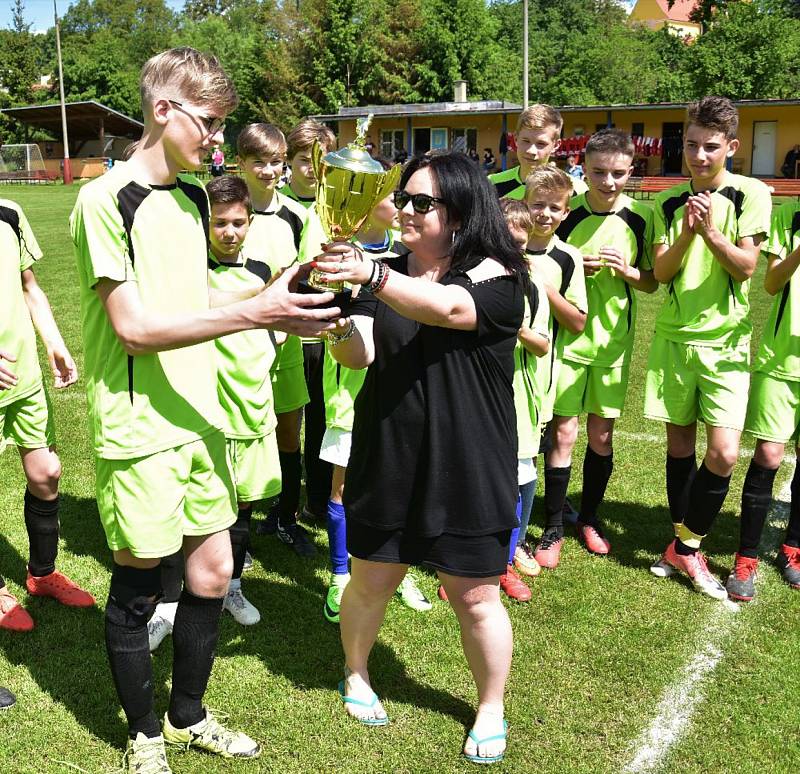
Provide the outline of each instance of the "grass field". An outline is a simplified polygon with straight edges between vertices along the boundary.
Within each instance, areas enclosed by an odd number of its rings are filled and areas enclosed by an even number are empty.
[[[758,600],[736,613],[698,594],[681,580],[655,580],[646,569],[670,538],[670,519],[665,505],[663,428],[642,418],[644,363],[660,292],[641,303],[628,406],[615,438],[615,470],[602,511],[614,551],[608,559],[590,557],[572,537],[566,541],[561,567],[532,581],[533,599],[527,606],[508,605],[515,633],[515,654],[508,690],[509,750],[500,771],[538,773],[644,771],[697,772],[791,772],[800,770],[800,638],[796,637],[800,596],[784,585],[769,561],[762,563]],[[429,614],[412,613],[393,600],[372,661],[371,674],[393,722],[384,729],[365,729],[346,719],[335,689],[343,668],[337,628],[325,622],[321,613],[327,574],[327,539],[323,529],[313,530],[319,553],[315,561],[300,560],[273,538],[254,537],[255,568],[245,578],[245,592],[263,613],[261,625],[241,629],[226,613],[207,702],[264,744],[259,762],[229,764],[194,752],[170,751],[174,772],[461,772],[472,768],[459,754],[476,698],[460,649],[456,620],[447,605],[438,601]],[[0,631],[0,682],[18,694],[18,706],[0,716],[0,773],[105,772],[119,768],[126,730],[110,678],[103,641],[103,607],[111,563],[97,515],[83,384],[53,396],[63,468],[60,567],[94,593],[100,604],[87,612],[62,608],[51,601],[28,597],[24,590],[27,543],[22,516],[23,475],[13,448],[0,457],[0,570],[38,623],[29,636]],[[22,203],[46,255],[36,270],[79,367],[82,363],[77,280],[66,221],[77,189],[32,186],[3,188],[0,195]],[[737,545],[739,500],[747,459],[740,460],[725,508],[706,544],[712,570],[725,574]],[[168,643],[154,656],[157,710],[166,711],[171,652]],[[770,302],[762,288],[763,266],[751,290],[756,331],[760,329]],[[765,556],[771,558],[782,534],[782,513],[777,507],[765,536]],[[583,440],[579,440],[570,495],[579,497]],[[792,471],[787,463],[777,477],[776,492],[784,489]],[[435,578],[422,574],[424,591],[435,598]],[[649,748],[642,737],[660,715]],[[538,497],[532,530],[541,524]],[[663,749],[656,742],[672,738]]]

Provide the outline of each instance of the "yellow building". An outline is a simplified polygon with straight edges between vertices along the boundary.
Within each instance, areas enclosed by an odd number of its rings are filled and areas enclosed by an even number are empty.
[[[659,29],[665,26],[672,32],[682,37],[693,39],[699,36],[702,31],[701,25],[691,20],[690,17],[697,4],[694,0],[675,0],[671,7],[668,0],[637,0],[629,16],[629,22],[641,24],[652,29]]]
[[[517,164],[512,151],[505,158],[500,155],[501,137],[507,132],[514,132],[521,105],[498,101],[483,101],[341,108],[338,114],[314,116],[337,127],[341,145],[355,138],[355,120],[371,112],[375,115],[368,134],[380,154],[392,158],[400,148],[411,156],[433,148],[476,149],[481,157],[484,148],[491,148],[498,161],[498,169]],[[682,142],[686,103],[662,103],[657,104],[582,106],[559,106],[564,119],[563,138],[592,134],[605,126],[614,126],[637,136],[661,139],[662,154],[637,159],[637,166],[642,175],[688,175],[682,163]],[[740,148],[733,160],[734,169],[744,174],[765,177],[781,176],[780,169],[787,152],[800,142],[800,100],[744,100],[736,102],[740,117],[739,137]]]

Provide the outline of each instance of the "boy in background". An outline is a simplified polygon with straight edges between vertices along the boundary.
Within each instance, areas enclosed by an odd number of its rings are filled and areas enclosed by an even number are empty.
[[[557,231],[559,237],[582,253],[589,313],[582,333],[564,332],[563,360],[556,389],[553,426],[553,445],[548,458],[546,489],[553,508],[565,500],[571,472],[571,454],[578,436],[578,416],[587,413],[587,446],[583,464],[583,485],[581,505],[576,526],[580,540],[592,554],[606,555],[611,550],[597,514],[613,469],[613,428],[624,407],[636,321],[636,291],[654,292],[658,285],[653,276],[651,257],[653,232],[651,208],[628,197],[623,191],[633,168],[634,145],[629,135],[613,128],[593,134],[586,147],[586,165],[589,190],[571,200],[572,209]]]
[[[550,158],[559,146],[563,120],[558,110],[546,104],[536,104],[530,106],[519,115],[515,134],[517,149],[518,166],[490,175],[489,180],[495,185],[499,198],[508,198],[521,200],[525,198],[525,184],[528,177],[535,168],[549,164]],[[586,184],[578,178],[570,176],[572,194],[584,193],[587,189]]]
[[[662,578],[677,570],[686,574],[698,590],[718,600],[727,597],[725,587],[710,572],[699,547],[723,505],[738,452],[747,405],[749,381],[748,361],[751,326],[749,315],[749,279],[755,269],[762,244],[770,228],[771,193],[763,182],[727,172],[726,161],[738,151],[738,113],[729,99],[710,96],[688,106],[683,155],[692,179],[657,195],[654,206],[654,278],[667,286],[667,296],[659,313],[648,361],[645,391],[645,417],[666,422],[667,446],[666,475],[667,495],[675,536],[651,571]],[[700,468],[696,469],[695,445],[698,419],[706,424],[707,452]]]
[[[800,261],[800,202],[786,202],[774,215],[769,240],[764,249],[769,261],[764,283],[766,291],[776,298],[767,320],[752,375],[745,429],[757,439],[754,454],[745,478],[741,506],[740,541],[733,568],[726,584],[728,597],[749,602],[755,594],[755,580],[758,567],[758,548],[772,497],[774,479],[783,457],[786,443],[793,443],[800,455],[800,282],[797,271]],[[800,465],[796,465],[791,487],[790,517],[784,541],[778,552],[777,563],[785,581],[793,588],[800,589]]]

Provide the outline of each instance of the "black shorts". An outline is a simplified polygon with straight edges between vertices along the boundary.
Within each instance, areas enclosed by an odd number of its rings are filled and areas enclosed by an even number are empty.
[[[445,533],[435,537],[424,537],[406,534],[403,529],[384,531],[347,519],[347,548],[351,555],[362,560],[413,565],[426,565],[456,577],[479,578],[499,576],[505,572],[509,556],[510,530],[479,536],[467,536]]]

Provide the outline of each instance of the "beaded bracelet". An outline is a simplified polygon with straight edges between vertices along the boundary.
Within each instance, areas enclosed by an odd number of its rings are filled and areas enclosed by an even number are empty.
[[[369,282],[362,287],[367,293],[374,294],[380,292],[386,284],[390,269],[388,265],[382,261],[375,261],[375,266],[371,274]]]
[[[335,346],[349,339],[354,335],[356,328],[355,324],[351,319],[347,328],[342,334],[337,334],[333,332],[327,332],[326,337],[328,342],[331,346]]]

